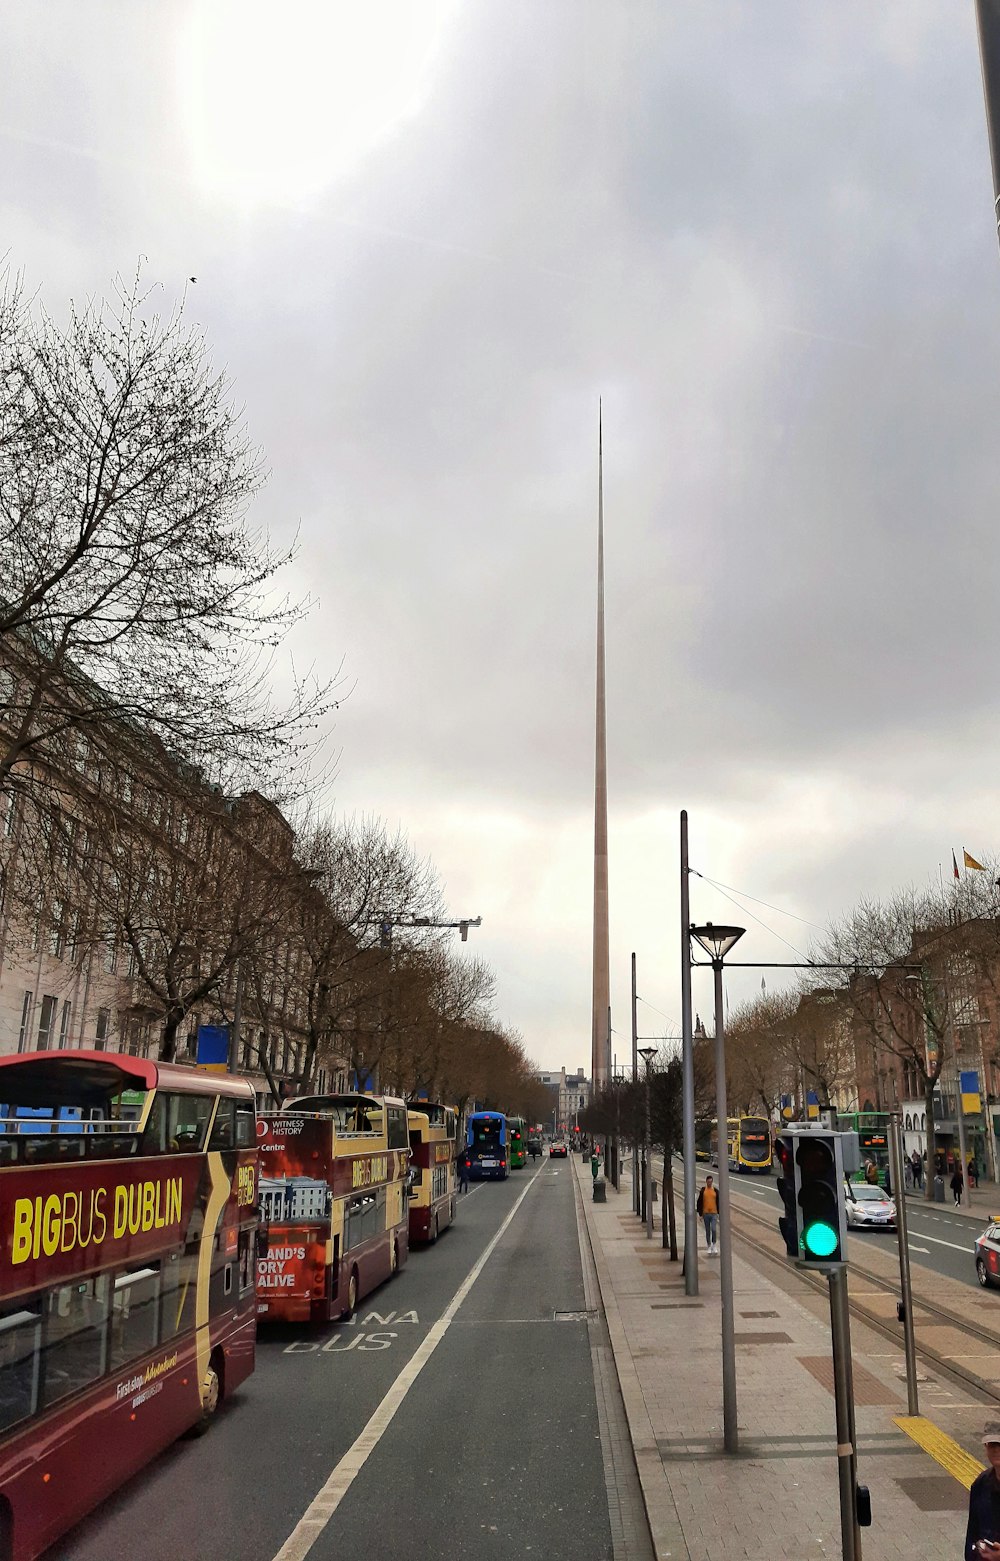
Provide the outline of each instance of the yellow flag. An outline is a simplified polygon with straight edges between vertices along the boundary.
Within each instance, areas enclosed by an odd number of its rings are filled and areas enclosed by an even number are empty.
[[[971,869],[979,871],[984,871],[985,869],[982,864],[972,857],[968,851],[963,848],[964,865],[967,869]]]

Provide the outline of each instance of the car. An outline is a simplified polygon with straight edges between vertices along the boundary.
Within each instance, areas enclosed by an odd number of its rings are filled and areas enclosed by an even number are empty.
[[[896,1229],[896,1210],[894,1200],[878,1184],[862,1183],[845,1183],[847,1224],[849,1228]]]
[[[568,1151],[566,1143],[562,1141],[553,1141],[550,1145],[549,1151],[550,1157],[568,1157]]]
[[[984,1288],[1000,1287],[1000,1216],[991,1216],[990,1221],[985,1231],[976,1239],[974,1248],[976,1273],[979,1284]]]

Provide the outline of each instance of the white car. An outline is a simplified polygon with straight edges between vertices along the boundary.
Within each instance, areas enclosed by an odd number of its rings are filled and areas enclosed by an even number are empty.
[[[896,1229],[896,1212],[894,1200],[880,1186],[867,1183],[846,1183],[845,1187],[846,1197],[846,1215],[848,1228]]]

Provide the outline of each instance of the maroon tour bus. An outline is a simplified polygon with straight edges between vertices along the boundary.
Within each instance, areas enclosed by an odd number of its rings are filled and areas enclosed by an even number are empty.
[[[207,1427],[217,1408],[253,1370],[255,1354],[256,1118],[254,1090],[247,1080],[105,1052],[32,1053],[0,1058],[0,1561],[30,1561],[183,1431]]]
[[[410,1242],[435,1242],[442,1231],[454,1221],[456,1206],[456,1180],[457,1110],[437,1103],[418,1101],[407,1111],[410,1146],[409,1225]]]

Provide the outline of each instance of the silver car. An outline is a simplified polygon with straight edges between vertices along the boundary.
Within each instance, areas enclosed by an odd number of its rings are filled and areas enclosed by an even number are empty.
[[[850,1228],[883,1229],[896,1229],[896,1211],[894,1202],[879,1185],[867,1183],[846,1183],[845,1187],[847,1224]]]

